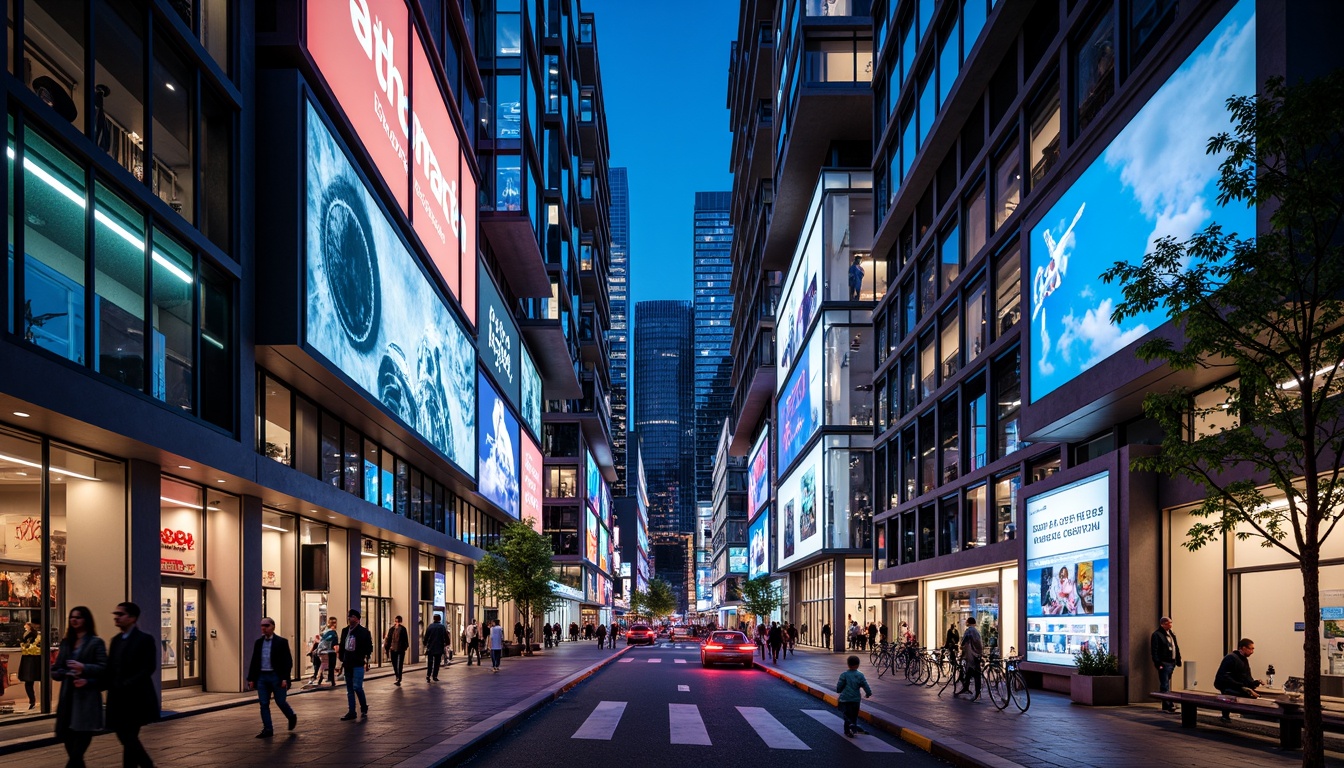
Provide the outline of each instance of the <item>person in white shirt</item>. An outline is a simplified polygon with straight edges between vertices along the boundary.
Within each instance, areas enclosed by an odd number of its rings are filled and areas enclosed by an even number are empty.
[[[490,629],[489,644],[492,661],[492,673],[498,673],[500,670],[500,665],[504,644],[504,632],[499,620],[495,619]]]

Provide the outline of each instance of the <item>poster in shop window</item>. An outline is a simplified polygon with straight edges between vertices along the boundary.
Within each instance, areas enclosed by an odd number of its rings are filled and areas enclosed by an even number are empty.
[[[1025,579],[1027,599],[1027,651],[1029,660],[1071,666],[1074,654],[1086,647],[1094,651],[1110,646],[1109,617],[1109,475],[1105,473],[1027,499],[1027,569]]]

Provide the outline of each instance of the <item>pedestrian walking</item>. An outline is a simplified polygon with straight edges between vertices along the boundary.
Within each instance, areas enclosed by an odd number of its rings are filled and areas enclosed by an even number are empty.
[[[609,647],[613,649],[616,647],[616,642],[620,627],[617,623],[613,622],[610,626],[610,629],[608,634],[609,642]]]
[[[443,623],[441,614],[435,613],[432,622],[426,629],[422,639],[427,661],[426,674],[426,682],[438,682],[441,662],[448,643],[447,628]]]
[[[558,646],[562,639],[562,628],[559,622],[555,622],[552,627],[553,631],[554,642]]]
[[[490,629],[489,644],[492,660],[492,673],[498,673],[500,670],[500,661],[502,656],[504,644],[504,631],[497,618]]]
[[[595,631],[598,647],[601,648],[605,647],[606,642],[607,630],[605,624],[599,624]]]
[[[856,621],[851,621],[847,632],[849,649],[856,650],[860,648],[861,643],[860,639],[862,635]]]
[[[830,647],[831,645],[832,632],[829,623],[824,623],[821,631],[822,637],[822,643],[824,647]]]
[[[323,654],[322,667],[318,670],[317,683],[320,687],[323,674],[325,674],[331,687],[335,687],[336,672],[338,665],[339,635],[337,617],[328,617],[326,627],[322,633],[322,642],[318,649]]]
[[[482,664],[481,643],[482,639],[479,625],[473,617],[467,630],[468,643],[467,654],[467,665],[471,666],[473,655],[478,666]]]
[[[384,650],[389,656],[395,676],[395,685],[400,686],[402,682],[405,656],[409,646],[409,640],[407,631],[403,624],[403,617],[399,615],[394,617],[394,624],[389,629],[384,641]]]
[[[794,623],[789,623],[787,631],[786,642],[790,654],[795,653],[795,647],[798,641],[800,634],[799,629]]]
[[[552,644],[552,629],[550,623],[545,623],[542,628],[543,640],[543,646],[547,649],[551,648]]]
[[[363,685],[368,660],[374,649],[372,637],[368,629],[362,626],[360,610],[352,609],[347,614],[348,624],[342,631],[338,646],[347,695],[348,711],[340,720],[347,721],[356,719],[356,701],[358,701],[360,716],[367,717],[368,707]]]
[[[575,642],[578,640],[579,630],[578,624],[575,622],[571,622],[569,629],[569,635],[570,641]]]
[[[954,692],[954,696],[970,693],[969,688],[972,681],[975,685],[975,692],[972,700],[977,700],[981,694],[981,674],[980,663],[983,652],[983,640],[973,617],[969,617],[966,621],[967,626],[960,639],[962,661],[964,673],[961,690]]]
[[[835,690],[838,695],[838,707],[844,719],[844,732],[847,737],[867,733],[857,725],[861,702],[859,695],[861,689],[867,698],[871,698],[872,690],[865,677],[859,669],[860,661],[858,656],[852,655],[847,658],[847,670],[840,674]]]
[[[945,637],[944,648],[950,650],[955,650],[960,645],[960,635],[954,622],[950,625]]]
[[[870,622],[866,629],[867,641],[867,647],[875,647],[878,639],[878,628],[876,623]]]
[[[524,627],[521,621],[517,621],[514,626],[515,644],[522,645],[523,641]]]
[[[107,727],[113,730],[123,747],[123,767],[152,768],[153,762],[139,740],[139,731],[144,725],[157,721],[160,716],[160,701],[152,679],[159,666],[158,641],[136,627],[142,610],[134,602],[122,602],[113,611],[114,622],[121,632],[112,638],[103,683],[107,688]]]
[[[758,651],[763,661],[766,655],[766,646],[767,630],[763,622],[757,625],[755,635],[755,639]]]
[[[93,617],[89,609],[83,606],[75,606],[68,614],[66,634],[60,643],[56,660],[50,671],[52,681],[62,681],[56,714],[55,737],[63,743],[68,756],[67,768],[81,768],[85,765],[83,757],[94,735],[104,729],[104,710],[99,680],[104,674],[108,658],[105,643],[96,635]]]
[[[771,626],[768,633],[767,642],[770,651],[772,663],[778,663],[779,655],[783,640],[783,632],[778,623],[772,621]]]
[[[1170,693],[1171,681],[1175,667],[1182,666],[1182,659],[1176,636],[1172,629],[1173,623],[1170,617],[1162,617],[1159,622],[1159,628],[1152,634],[1150,642],[1150,655],[1159,675],[1159,692]],[[1163,701],[1162,706],[1163,710],[1169,712],[1177,712],[1175,702]]]
[[[275,620],[264,616],[260,622],[261,636],[254,643],[246,677],[247,690],[257,690],[263,729],[255,738],[268,738],[273,736],[270,700],[274,697],[277,708],[286,716],[288,730],[294,730],[298,717],[286,700],[294,666],[294,661],[287,639],[275,634]]]

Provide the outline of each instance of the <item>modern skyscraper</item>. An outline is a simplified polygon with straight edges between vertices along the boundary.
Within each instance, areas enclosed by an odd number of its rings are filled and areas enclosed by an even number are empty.
[[[731,370],[732,317],[731,264],[732,227],[730,221],[731,192],[697,192],[695,196],[693,246],[694,361],[695,479],[695,501],[708,503],[712,500],[714,460],[722,425],[730,409],[732,395]]]
[[[669,582],[677,594],[681,611],[686,610],[690,541],[695,526],[694,465],[693,367],[692,362],[693,310],[690,301],[649,301],[636,304],[634,345],[635,430],[639,438],[649,500],[649,528],[653,544],[655,575]]]
[[[629,227],[629,193],[627,169],[622,166],[610,169],[609,182],[611,202],[610,208],[611,244],[608,282],[610,309],[610,329],[607,334],[608,348],[611,364],[611,423],[613,442],[613,462],[616,472],[616,479],[612,489],[615,496],[636,495],[628,490],[626,481],[628,459],[626,433],[628,428],[629,394],[628,379],[630,347],[628,329],[629,298],[631,286],[629,263],[630,234]]]

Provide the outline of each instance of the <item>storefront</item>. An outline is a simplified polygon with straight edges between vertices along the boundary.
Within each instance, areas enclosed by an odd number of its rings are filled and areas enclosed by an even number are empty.
[[[910,624],[920,643],[928,647],[938,647],[945,644],[951,629],[955,628],[958,638],[964,632],[968,619],[974,618],[987,652],[1007,653],[1010,648],[1015,648],[1018,626],[1017,596],[1018,584],[1018,567],[1014,564],[1004,564],[998,567],[923,581],[920,586],[924,621]]]

